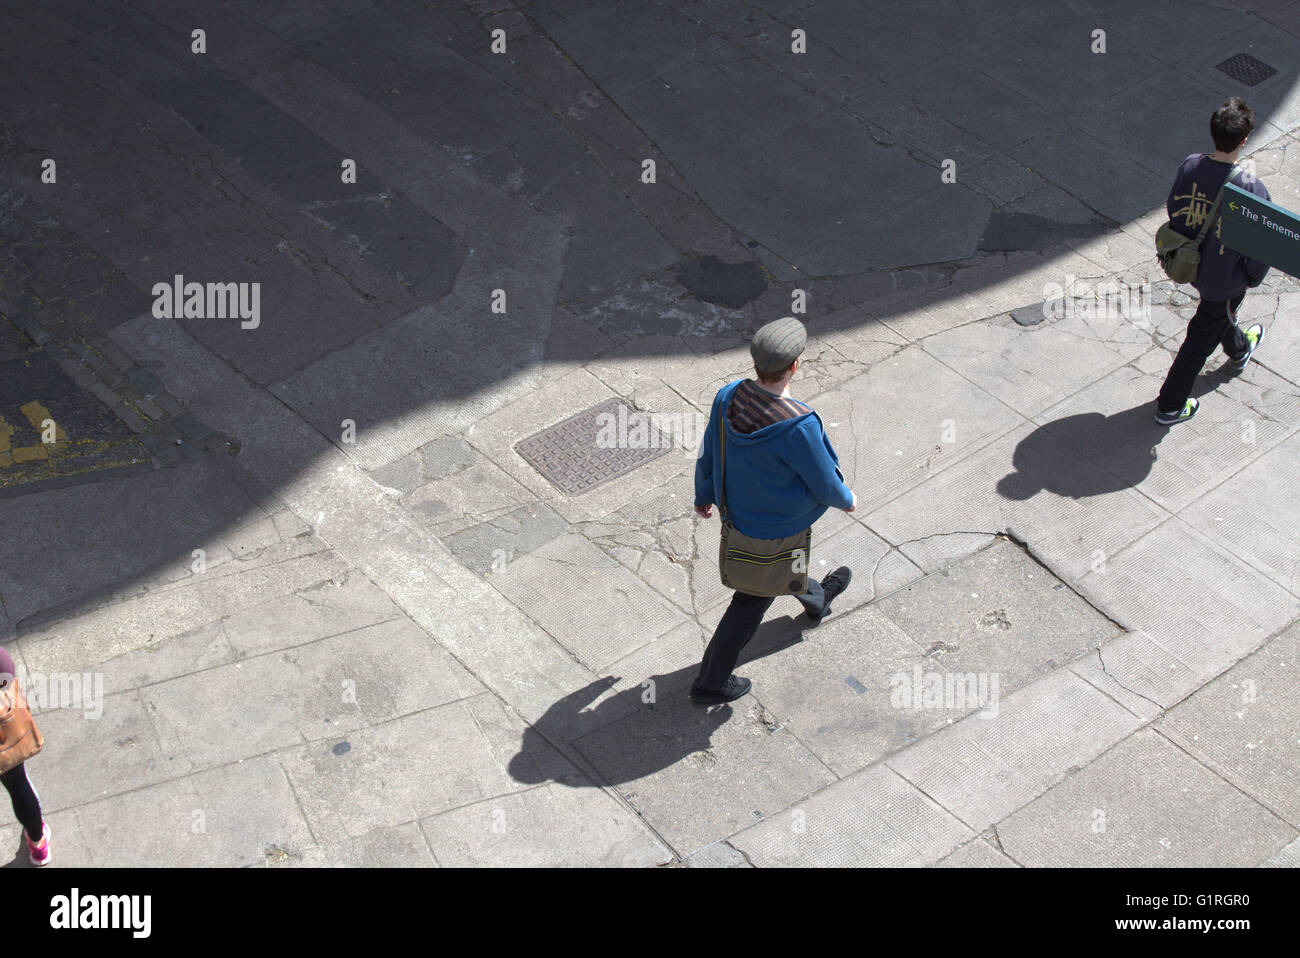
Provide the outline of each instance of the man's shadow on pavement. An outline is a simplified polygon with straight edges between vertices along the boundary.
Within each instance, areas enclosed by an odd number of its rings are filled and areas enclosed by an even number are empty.
[[[698,673],[699,662],[670,673],[646,676],[632,687],[607,698],[588,713],[579,714],[618,681],[617,677],[602,677],[557,701],[524,733],[519,752],[510,760],[508,771],[514,781],[531,784],[552,780],[568,785],[598,786],[624,784],[668,768],[686,757],[709,749],[713,732],[732,717],[732,704],[707,707],[691,702],[688,692]],[[803,641],[803,630],[815,628],[803,613],[763,622],[739,659],[739,665],[766,657]],[[603,775],[603,783],[558,772],[554,742],[570,742],[591,735],[579,751]],[[654,701],[646,702],[645,679],[654,680]],[[744,697],[734,704],[744,706]]]
[[[1133,488],[1147,478],[1157,457],[1156,448],[1172,428],[1155,423],[1156,403],[1150,401],[1109,416],[1095,412],[1068,416],[1041,426],[1018,443],[1013,456],[1014,471],[1000,479],[996,488],[1004,498],[1021,502],[1044,490],[1075,500]],[[1234,377],[1222,367],[1199,377],[1191,394],[1198,399]],[[1063,450],[1075,452],[1089,461],[1083,469],[1075,457],[1062,455]]]

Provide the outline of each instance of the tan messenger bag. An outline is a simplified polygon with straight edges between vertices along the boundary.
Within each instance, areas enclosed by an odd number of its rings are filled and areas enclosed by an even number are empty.
[[[722,525],[719,558],[720,578],[725,587],[747,594],[768,597],[802,594],[807,591],[812,526],[789,537],[774,539],[757,538],[743,534],[732,525],[726,503],[725,480],[725,440],[726,426],[720,409],[718,426],[721,437],[721,488],[719,494]]]

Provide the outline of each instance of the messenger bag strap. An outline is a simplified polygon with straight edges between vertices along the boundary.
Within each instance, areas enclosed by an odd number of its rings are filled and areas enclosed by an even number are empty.
[[[720,432],[721,452],[721,475],[720,479],[721,487],[719,491],[721,518],[725,521],[728,515],[728,511],[726,503],[725,482],[725,436],[726,428],[724,411],[720,406],[719,411],[718,427]]]
[[[1219,191],[1196,238],[1196,244],[1198,248],[1203,243],[1216,216],[1226,187],[1240,170],[1235,163],[1230,169],[1222,187]]]

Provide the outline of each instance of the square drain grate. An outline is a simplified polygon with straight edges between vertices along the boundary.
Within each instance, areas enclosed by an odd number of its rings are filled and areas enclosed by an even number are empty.
[[[1276,69],[1246,53],[1240,53],[1217,65],[1217,69],[1245,85],[1253,87],[1277,73]]]
[[[601,484],[626,474],[666,453],[672,444],[672,438],[657,431],[649,413],[637,411],[622,399],[612,398],[518,442],[514,449],[550,482],[570,497],[582,494]]]

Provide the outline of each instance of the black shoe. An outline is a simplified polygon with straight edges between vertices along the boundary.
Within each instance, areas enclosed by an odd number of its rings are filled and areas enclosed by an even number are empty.
[[[1159,425],[1168,426],[1189,420],[1195,415],[1199,407],[1199,401],[1194,398],[1188,398],[1182,409],[1170,412],[1156,411],[1155,420]]]
[[[817,615],[807,614],[814,622],[818,622],[829,613],[832,601],[847,588],[852,578],[852,571],[847,567],[839,567],[820,581],[823,589],[825,598],[821,612]]]
[[[751,690],[752,684],[750,680],[733,675],[725,681],[721,690],[715,691],[709,691],[699,688],[698,684],[693,684],[690,693],[691,699],[698,704],[719,704],[733,701],[745,695]]]
[[[1239,373],[1245,370],[1253,353],[1262,341],[1264,330],[1262,324],[1255,323],[1243,331],[1249,343],[1249,348],[1243,357],[1231,360],[1228,365],[1233,371]]]

